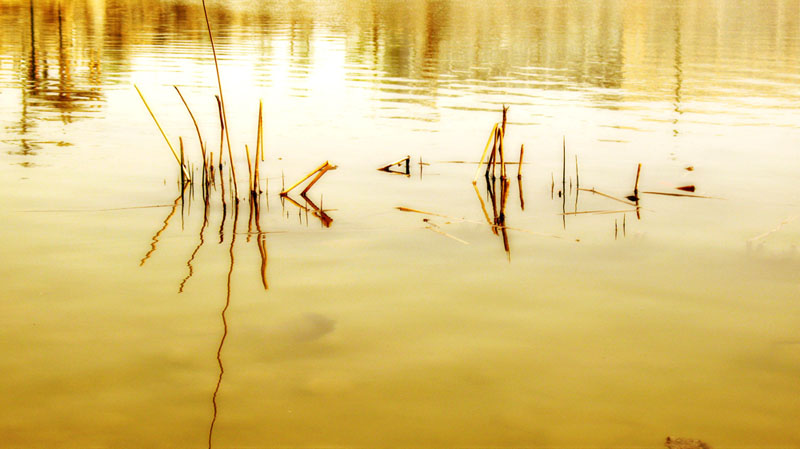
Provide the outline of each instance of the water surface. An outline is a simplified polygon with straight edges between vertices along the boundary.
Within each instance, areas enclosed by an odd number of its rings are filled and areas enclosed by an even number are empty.
[[[228,184],[215,183],[206,206],[198,182],[180,195],[178,167],[132,85],[138,84],[174,144],[182,136],[189,160],[200,163],[196,131],[172,85],[178,85],[197,116],[208,149],[220,157],[216,75],[201,4],[192,1],[4,0],[0,5],[0,272],[2,278],[0,439],[5,447],[621,447],[662,447],[667,436],[701,439],[714,447],[798,447],[800,411],[800,253],[800,157],[800,6],[794,1],[568,1],[372,0],[209,2],[240,187],[247,180],[244,145],[255,148],[258,101],[263,99],[266,155],[257,215],[244,191],[236,208]],[[478,159],[503,105],[509,106],[505,152],[512,162],[526,145],[520,179],[511,165],[507,187],[474,177]],[[294,204],[277,193],[326,160],[338,166]],[[582,190],[592,188],[619,199],[632,195],[638,164],[642,164],[639,191],[686,194],[675,187],[694,185],[697,198],[640,194],[639,208]],[[378,172],[376,168],[411,155],[410,176]],[[493,227],[502,206],[506,229]]]

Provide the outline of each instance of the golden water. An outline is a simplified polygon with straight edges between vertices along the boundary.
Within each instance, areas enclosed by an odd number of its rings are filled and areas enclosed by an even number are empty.
[[[215,73],[200,1],[2,0],[0,4],[0,367],[0,447],[662,447],[667,436],[701,439],[713,447],[800,447],[800,177],[800,6],[795,0],[571,1],[370,0],[209,2],[240,186],[238,212],[218,182],[205,208],[199,184],[179,196],[177,165],[132,86],[138,84],[173,142],[182,136],[191,162],[199,163],[195,129],[172,86],[178,85],[192,107],[211,151],[220,152]],[[472,186],[477,161],[503,104],[509,105],[505,156],[514,162],[525,143],[522,177],[511,167],[505,211],[507,252],[483,176]],[[270,187],[253,218],[242,186],[246,179],[244,143],[254,149],[259,98],[265,102],[265,158],[261,179]],[[326,160],[338,166],[309,190],[309,199],[333,220],[327,223],[276,194]],[[641,194],[640,209],[577,189],[577,185],[623,199],[630,194],[641,162],[640,191],[683,193],[675,187],[695,185],[697,198]],[[410,177],[374,169],[410,154]],[[563,215],[598,210],[629,213]],[[433,213],[402,212],[397,206]]]

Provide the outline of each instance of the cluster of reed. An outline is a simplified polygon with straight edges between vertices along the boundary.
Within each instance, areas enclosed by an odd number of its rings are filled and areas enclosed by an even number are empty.
[[[474,177],[473,183],[486,219],[492,226],[493,234],[502,236],[505,252],[510,251],[506,222],[506,207],[510,184],[507,174],[507,163],[505,159],[505,149],[504,140],[506,133],[508,107],[502,106],[502,122],[495,123],[493,127],[480,160]],[[491,204],[492,216],[490,217],[477,188],[477,182],[483,163],[487,163],[484,173],[489,200]],[[524,208],[524,201],[522,195],[521,180],[522,176],[521,172],[524,154],[524,145],[521,145],[519,158],[518,162],[510,162],[518,165],[517,177],[520,184],[520,199],[521,207]],[[485,158],[491,147],[488,160]],[[497,177],[499,164],[499,178]],[[499,180],[499,193],[497,186]]]
[[[220,134],[220,145],[215,165],[214,151],[208,151],[207,142],[203,139],[200,127],[188,103],[178,87],[173,86],[184,105],[196,129],[202,159],[201,182],[204,198],[209,194],[209,187],[216,184],[215,168],[218,170],[222,189],[222,198],[225,202],[225,191],[223,171],[224,163],[224,150],[227,145],[228,166],[230,171],[228,178],[232,193],[233,201],[239,203],[239,195],[236,168],[230,136],[230,128],[227,117],[217,55],[206,6],[203,0],[203,8],[214,61],[219,93],[215,96],[219,112]],[[259,101],[255,154],[253,159],[248,145],[244,146],[247,163],[248,175],[248,189],[252,200],[257,199],[259,194],[263,193],[260,182],[260,162],[264,162],[263,121],[263,103]],[[188,184],[194,184],[196,170],[187,158],[184,148],[183,138],[179,136],[179,151],[176,150],[146,100],[144,95],[138,86],[134,86],[180,167],[180,180],[182,190]]]

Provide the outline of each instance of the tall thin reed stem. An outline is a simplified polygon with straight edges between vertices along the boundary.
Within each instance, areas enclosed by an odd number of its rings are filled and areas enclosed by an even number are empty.
[[[234,193],[238,201],[238,189],[236,181],[235,168],[232,156],[232,152],[226,115],[225,110],[224,99],[221,80],[216,52],[206,6],[205,0],[202,0],[202,4],[213,55],[218,83],[219,91],[219,100],[221,109],[222,121],[224,125],[224,129],[226,138],[231,168],[233,175]]]

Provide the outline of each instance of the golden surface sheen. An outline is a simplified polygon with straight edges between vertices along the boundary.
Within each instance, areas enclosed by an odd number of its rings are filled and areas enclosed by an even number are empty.
[[[800,5],[794,0],[601,0],[299,0],[207,1],[223,90],[240,201],[234,200],[227,143],[220,143],[217,78],[201,0],[0,0],[0,448],[266,448],[643,447],[697,448],[800,448]],[[503,147],[509,179],[487,180],[475,167],[504,104],[509,107]],[[179,167],[132,84],[138,86],[176,150],[181,136],[195,181],[181,195]],[[248,194],[248,150],[255,158],[259,99],[263,99],[264,161],[260,163],[258,208]],[[216,165],[205,202],[197,130],[173,86],[180,87]],[[278,194],[327,160],[332,165],[302,198],[297,187],[283,199]],[[375,169],[410,155],[392,174]]]

